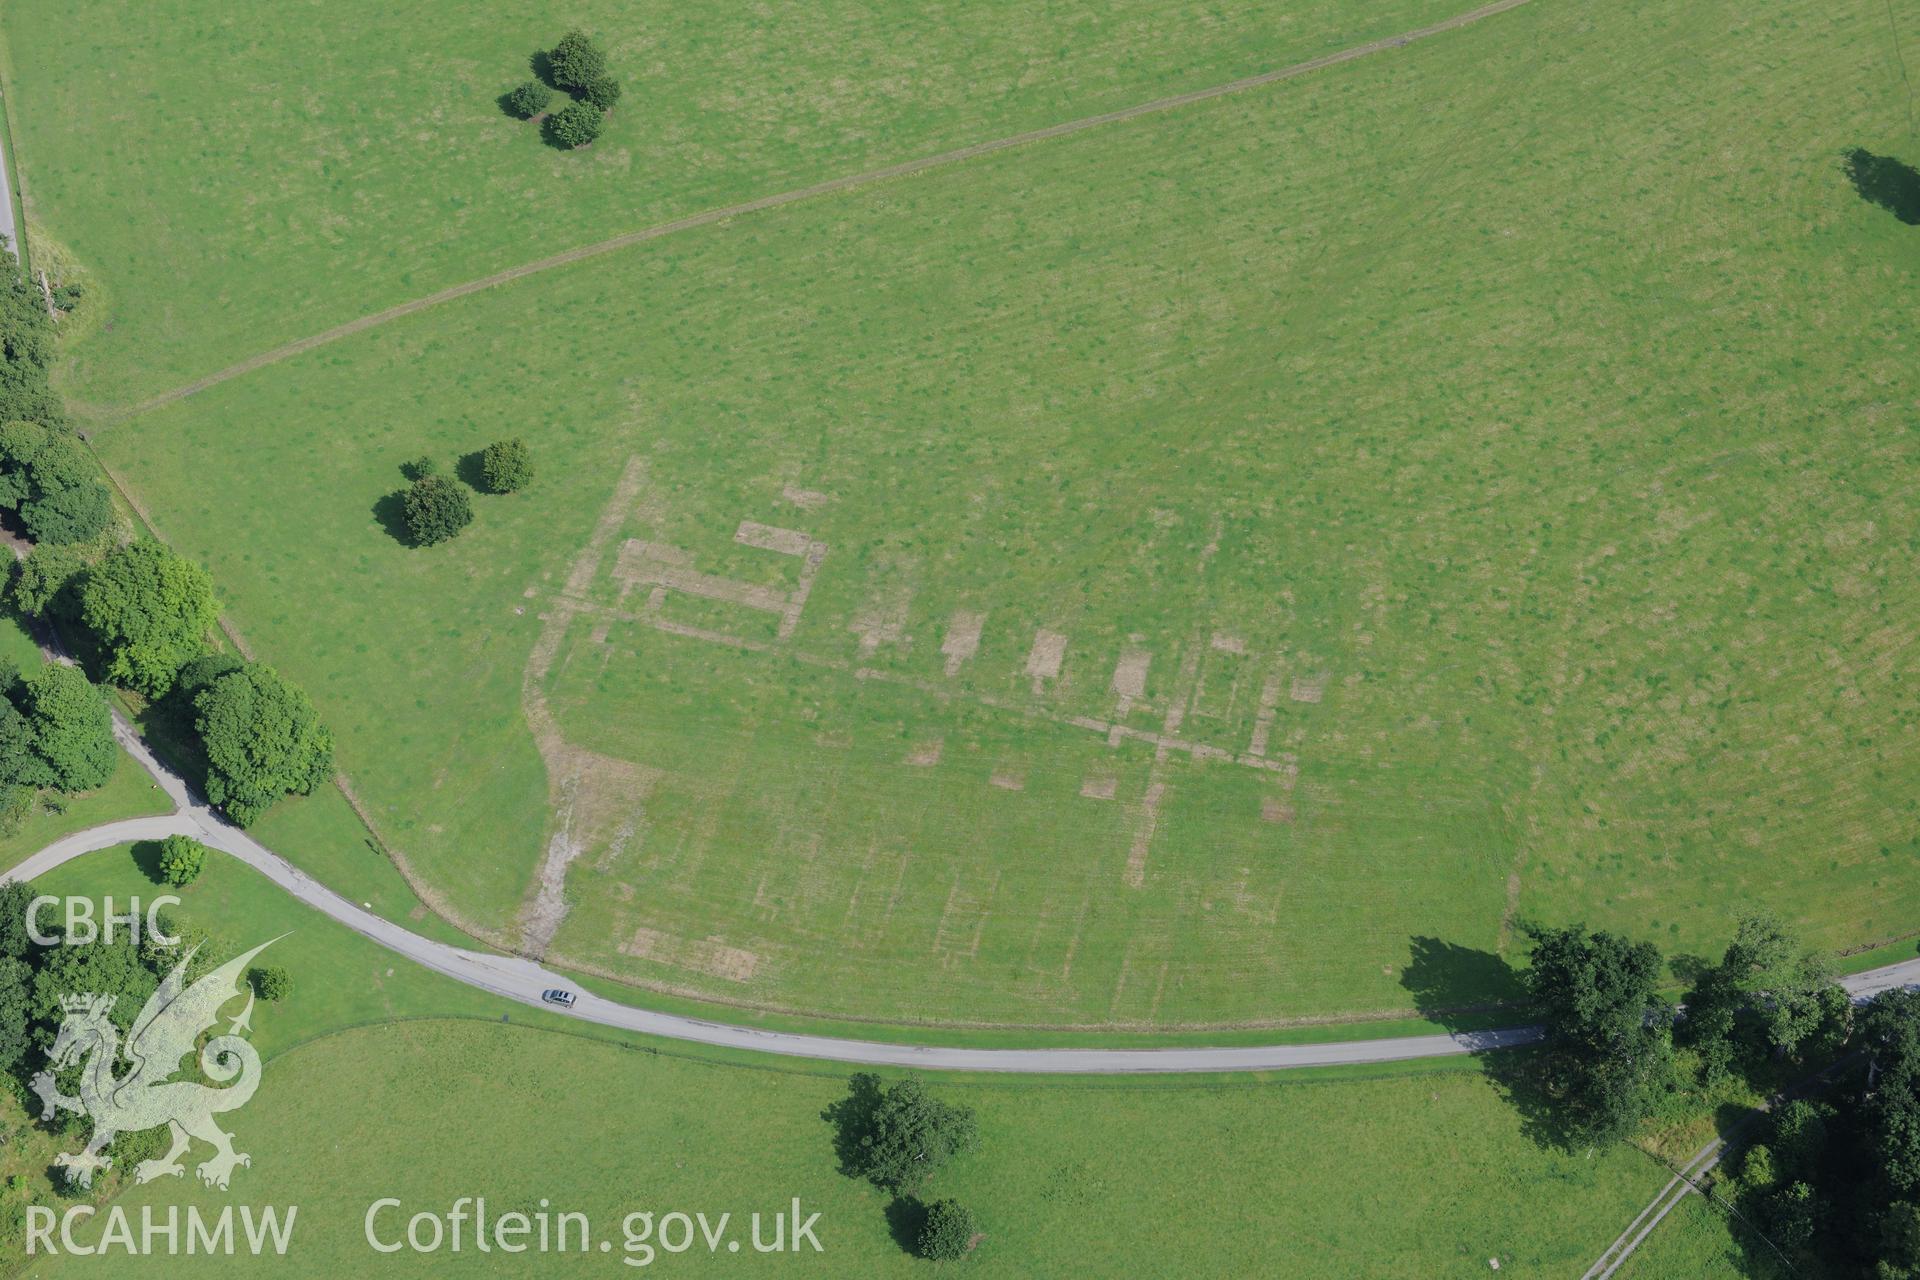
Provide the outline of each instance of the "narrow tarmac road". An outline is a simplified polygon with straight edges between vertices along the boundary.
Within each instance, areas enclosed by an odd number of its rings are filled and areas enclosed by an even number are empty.
[[[6,148],[0,145],[0,241],[4,241],[6,249],[18,256],[20,251],[13,195],[6,155]]]
[[[417,964],[503,998],[602,1025],[678,1041],[864,1066],[1044,1074],[1186,1073],[1260,1071],[1406,1060],[1465,1054],[1538,1042],[1539,1027],[1304,1044],[1231,1047],[987,1049],[885,1043],[745,1027],[638,1008],[582,991],[571,1011],[543,1004],[540,993],[554,987],[577,989],[574,982],[529,960],[464,949],[416,935],[328,889],[199,801],[181,778],[163,765],[128,723],[115,714],[115,735],[176,805],[174,813],[111,822],[58,839],[4,872],[0,878],[30,879],[85,853],[130,842],[184,833],[247,864],[312,908]],[[1842,980],[1856,1000],[1895,986],[1920,985],[1920,957]]]

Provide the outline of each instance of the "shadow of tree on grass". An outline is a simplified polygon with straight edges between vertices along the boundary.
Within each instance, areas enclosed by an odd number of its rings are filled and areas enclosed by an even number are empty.
[[[1425,936],[1411,938],[1409,963],[1402,970],[1401,981],[1423,1015],[1450,1027],[1461,1026],[1460,1015],[1484,1012],[1497,1005],[1524,1003],[1527,993],[1519,974],[1502,956]]]
[[[1855,148],[1846,153],[1842,167],[1861,198],[1886,210],[1906,225],[1920,225],[1920,172],[1910,165],[1893,157],[1878,155],[1863,148]]]
[[[150,879],[153,884],[160,885],[167,883],[160,866],[160,858],[162,850],[162,842],[157,840],[136,841],[131,847],[131,856],[139,870]]]
[[[882,1092],[880,1078],[872,1074],[860,1071],[850,1078],[848,1096],[831,1103],[822,1111],[821,1118],[834,1128],[834,1148],[840,1174],[847,1177],[863,1178],[862,1142],[873,1130]]]
[[[460,456],[456,461],[455,468],[456,478],[480,495],[490,493],[485,477],[484,450],[475,450]]]
[[[1531,1023],[1523,975],[1500,955],[1431,937],[1417,936],[1411,939],[1409,960],[1400,977],[1421,1016],[1459,1035],[1485,1031],[1490,1007],[1508,1006],[1512,1017],[1499,1019],[1502,1026],[1517,1027]],[[1520,1118],[1523,1135],[1543,1148],[1567,1151],[1575,1147],[1552,1096],[1549,1053],[1538,1046],[1479,1049],[1472,1058]]]
[[[534,78],[551,89],[559,91],[560,87],[554,77],[549,49],[535,49],[528,57],[528,69]]]
[[[928,1206],[916,1196],[907,1195],[894,1198],[884,1210],[890,1235],[900,1249],[910,1255],[919,1256],[920,1239],[928,1214]]]
[[[414,546],[414,540],[405,519],[405,490],[389,492],[376,500],[371,509],[373,516],[384,532],[404,545]]]

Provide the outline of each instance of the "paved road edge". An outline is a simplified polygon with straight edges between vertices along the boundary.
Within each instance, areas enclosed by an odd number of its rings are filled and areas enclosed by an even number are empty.
[[[115,715],[115,737],[175,803],[174,813],[119,820],[60,837],[0,874],[0,878],[31,879],[84,854],[125,843],[185,833],[245,863],[307,905],[387,949],[433,971],[514,1002],[620,1030],[701,1045],[848,1064],[938,1070],[1052,1074],[1231,1073],[1392,1062],[1462,1055],[1536,1043],[1542,1038],[1538,1027],[1287,1045],[1106,1049],[1084,1048],[997,1049],[901,1044],[748,1027],[640,1008],[583,991],[571,1011],[543,1004],[540,995],[546,988],[575,986],[570,980],[529,960],[474,951],[422,937],[339,895],[198,801],[184,781],[161,763],[129,724]],[[1842,981],[1856,1001],[1893,987],[1920,985],[1920,958],[1849,976]]]

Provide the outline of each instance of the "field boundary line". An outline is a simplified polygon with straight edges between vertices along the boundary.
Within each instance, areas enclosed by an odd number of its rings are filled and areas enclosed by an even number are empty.
[[[1889,22],[1890,43],[1900,75],[1905,96],[1905,113],[1909,137],[1915,135],[1914,91],[1899,37],[1898,23],[1891,0],[1887,0],[1885,5]]]
[[[670,235],[720,223],[733,218],[914,175],[1002,151],[1062,137],[1256,89],[1453,31],[1532,2],[1528,0],[1496,0],[1433,24],[1243,78],[1111,111],[1018,133],[690,215],[547,256],[383,309],[266,351],[138,403],[104,411],[104,424],[138,417],[238,377],[389,322],[491,288]]]
[[[1590,1267],[1581,1280],[1610,1280],[1675,1207],[1690,1194],[1698,1194],[1748,1227],[1771,1249],[1790,1273],[1799,1274],[1789,1258],[1729,1201],[1722,1199],[1705,1180],[1753,1123],[1786,1102],[1818,1092],[1831,1084],[1860,1054],[1854,1051],[1760,1101],[1732,1124],[1726,1131],[1708,1142],[1683,1166],[1676,1166],[1667,1158],[1641,1147],[1642,1152],[1673,1173],[1673,1177]]]

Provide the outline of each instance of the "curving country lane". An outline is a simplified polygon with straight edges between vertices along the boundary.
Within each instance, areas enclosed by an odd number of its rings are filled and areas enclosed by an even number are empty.
[[[115,713],[115,737],[175,803],[175,812],[106,823],[56,840],[0,874],[0,878],[31,879],[90,851],[183,833],[240,860],[312,908],[414,963],[505,999],[609,1027],[684,1042],[850,1064],[944,1070],[1055,1074],[1241,1072],[1386,1062],[1464,1054],[1538,1042],[1539,1027],[1289,1045],[1139,1049],[1056,1048],[992,1049],[899,1044],[752,1028],[643,1009],[583,991],[571,1011],[543,1004],[540,993],[552,987],[575,988],[574,982],[531,961],[461,948],[416,935],[332,891],[220,816],[193,795],[184,780],[160,762],[129,724]],[[1920,958],[1850,976],[1842,981],[1856,1001],[1893,987],[1920,985]]]

